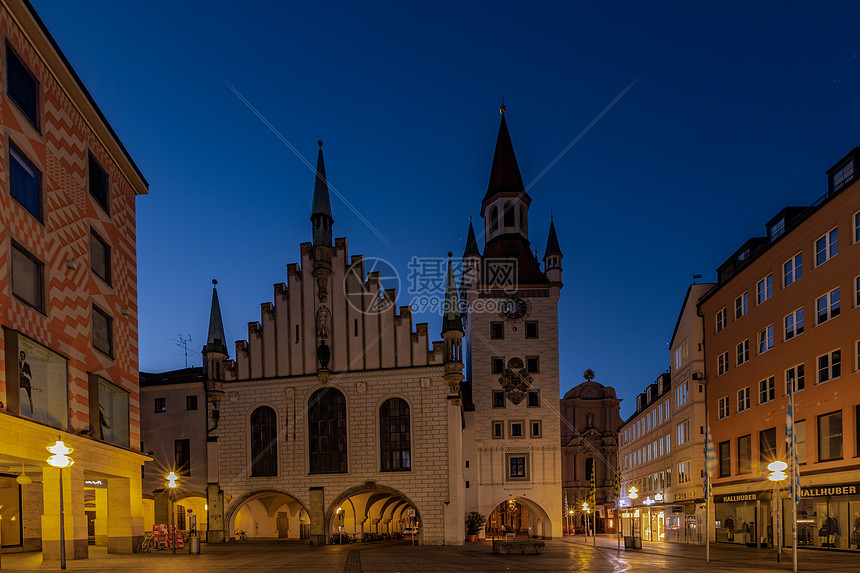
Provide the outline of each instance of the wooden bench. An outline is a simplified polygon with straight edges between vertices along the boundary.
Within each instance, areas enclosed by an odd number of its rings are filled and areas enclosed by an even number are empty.
[[[545,542],[540,540],[493,540],[493,554],[504,555],[539,555],[545,547]]]

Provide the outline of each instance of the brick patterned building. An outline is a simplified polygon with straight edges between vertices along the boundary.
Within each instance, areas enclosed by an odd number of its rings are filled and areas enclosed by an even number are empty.
[[[145,458],[139,454],[140,428],[138,391],[135,199],[149,187],[137,167],[31,6],[25,1],[11,0],[0,7],[2,93],[0,97],[0,147],[0,323],[0,476],[5,494],[19,499],[1,499],[3,545],[43,550],[46,561],[59,556],[59,477],[55,468],[45,467],[46,447],[59,438],[74,449],[75,466],[64,472],[67,555],[71,558],[86,558],[88,535],[112,551],[129,553],[142,533],[139,474]]]

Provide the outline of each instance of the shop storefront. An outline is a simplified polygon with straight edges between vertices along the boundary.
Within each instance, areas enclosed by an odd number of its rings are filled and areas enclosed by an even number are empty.
[[[4,548],[21,547],[23,535],[21,512],[21,488],[14,475],[0,474],[0,544]]]
[[[702,537],[703,528],[703,504],[691,503],[680,505],[675,505],[664,507],[665,517],[665,541],[670,542],[693,544],[702,544],[704,541]]]
[[[758,546],[770,536],[768,529],[770,522],[770,492],[760,491],[756,492],[734,493],[714,496],[714,516],[715,536],[716,542],[734,543],[753,547]]]
[[[801,487],[801,499],[797,506],[797,522],[798,546],[829,549],[860,550],[860,482]],[[790,499],[783,499],[784,544],[790,545],[792,537],[791,524],[792,507]]]

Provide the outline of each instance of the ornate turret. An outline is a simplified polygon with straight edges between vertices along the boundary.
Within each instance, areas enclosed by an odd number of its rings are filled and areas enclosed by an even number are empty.
[[[561,261],[563,257],[559,244],[554,224],[554,221],[551,217],[551,222],[546,249],[543,260],[545,273],[550,281],[555,282],[561,282],[562,274],[562,270]]]
[[[446,288],[442,311],[442,333],[445,349],[445,355],[444,376],[449,386],[450,394],[459,394],[460,384],[464,380],[463,371],[462,345],[464,333],[462,323],[457,286],[454,276],[452,259],[453,253],[449,251]]]
[[[481,214],[485,222],[485,236],[487,241],[504,234],[519,234],[528,240],[528,209],[531,199],[525,189],[516,158],[505,118],[506,107],[502,104],[500,111],[502,115],[494,155],[487,192],[483,200]]]
[[[318,141],[319,148],[311,214],[310,219],[312,223],[313,241],[313,246],[332,246],[332,230],[333,220],[322,150],[323,141]]]
[[[217,290],[217,280],[212,279],[213,289],[207,342],[202,351],[203,357],[204,379],[209,380],[223,380],[222,364],[228,357],[228,352],[226,344],[224,331]]]
[[[481,257],[472,223],[472,219],[470,215],[466,245],[463,256],[463,276],[461,282],[461,288],[467,290],[477,288],[480,278],[480,266]]]

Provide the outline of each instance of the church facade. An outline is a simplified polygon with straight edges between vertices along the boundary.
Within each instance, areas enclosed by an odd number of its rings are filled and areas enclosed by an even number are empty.
[[[488,191],[482,206],[486,239],[482,256],[472,227],[463,261],[466,272],[458,287],[453,269],[462,261],[448,260],[441,340],[433,340],[427,323],[413,324],[411,306],[396,307],[397,293],[385,289],[378,273],[365,271],[362,256],[349,254],[346,238],[332,239],[333,220],[320,142],[311,218],[312,241],[300,245],[300,261],[287,267],[287,282],[274,285],[273,302],[262,303],[260,320],[248,323],[247,339],[237,342],[230,360],[215,290],[203,363],[208,419],[206,496],[208,541],[226,540],[241,530],[249,537],[310,539],[315,544],[330,543],[342,534],[368,538],[415,532],[422,544],[462,544],[465,517],[472,510],[516,522],[520,530],[545,538],[561,535],[560,425],[555,409],[558,398],[558,328],[556,312],[561,282],[561,254],[553,225],[543,271],[529,247],[527,225],[528,203],[503,115]],[[487,278],[493,264],[509,264],[514,272],[502,286]]]

